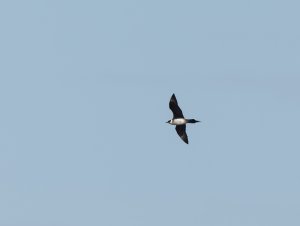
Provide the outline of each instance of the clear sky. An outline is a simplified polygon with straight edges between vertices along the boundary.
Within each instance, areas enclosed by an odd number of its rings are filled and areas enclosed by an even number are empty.
[[[132,0],[97,1],[37,0],[0,2],[0,64],[0,225],[7,226],[167,226],[267,226],[300,226],[300,136],[300,56],[299,1],[254,0],[250,1],[170,1],[162,0],[142,1]],[[164,123],[172,117],[167,103],[174,92],[185,116],[203,121],[187,128],[190,144],[183,143],[177,135],[174,127]]]

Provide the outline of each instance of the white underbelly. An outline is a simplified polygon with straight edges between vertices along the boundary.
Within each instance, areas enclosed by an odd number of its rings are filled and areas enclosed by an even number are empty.
[[[186,120],[182,118],[177,118],[179,119],[173,119],[171,124],[174,125],[182,125],[186,124]]]

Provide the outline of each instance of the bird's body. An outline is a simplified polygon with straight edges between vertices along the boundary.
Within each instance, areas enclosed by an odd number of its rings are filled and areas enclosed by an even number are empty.
[[[183,118],[178,118],[170,120],[170,124],[173,125],[185,125],[187,122],[187,120]]]
[[[186,124],[189,123],[195,123],[200,122],[194,119],[185,119],[181,110],[179,106],[178,105],[177,100],[175,96],[175,94],[173,94],[170,100],[169,105],[170,108],[173,113],[173,119],[169,120],[170,121],[166,122],[172,125],[176,125],[176,127],[175,128],[178,134],[184,142],[188,144],[188,137],[186,133]]]

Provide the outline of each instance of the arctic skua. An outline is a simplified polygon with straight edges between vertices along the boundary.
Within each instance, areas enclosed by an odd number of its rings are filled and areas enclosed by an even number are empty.
[[[184,118],[182,111],[178,105],[178,103],[175,95],[174,93],[171,97],[169,104],[169,107],[173,113],[173,119],[170,120],[166,122],[172,125],[176,125],[176,127],[175,128],[177,133],[183,141],[187,144],[188,144],[188,137],[186,133],[186,124],[189,123],[194,123],[201,122],[194,119],[188,119]]]

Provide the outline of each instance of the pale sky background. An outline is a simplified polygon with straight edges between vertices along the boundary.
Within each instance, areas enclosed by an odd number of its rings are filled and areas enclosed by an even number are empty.
[[[254,0],[250,1],[168,1],[164,0],[140,1],[70,1],[17,0],[0,2],[0,105],[0,225],[7,226],[181,226],[300,226],[300,28],[299,1]],[[171,125],[164,123],[172,117],[167,103],[174,92],[185,116],[198,119],[203,123],[188,126],[189,146],[182,142]]]

